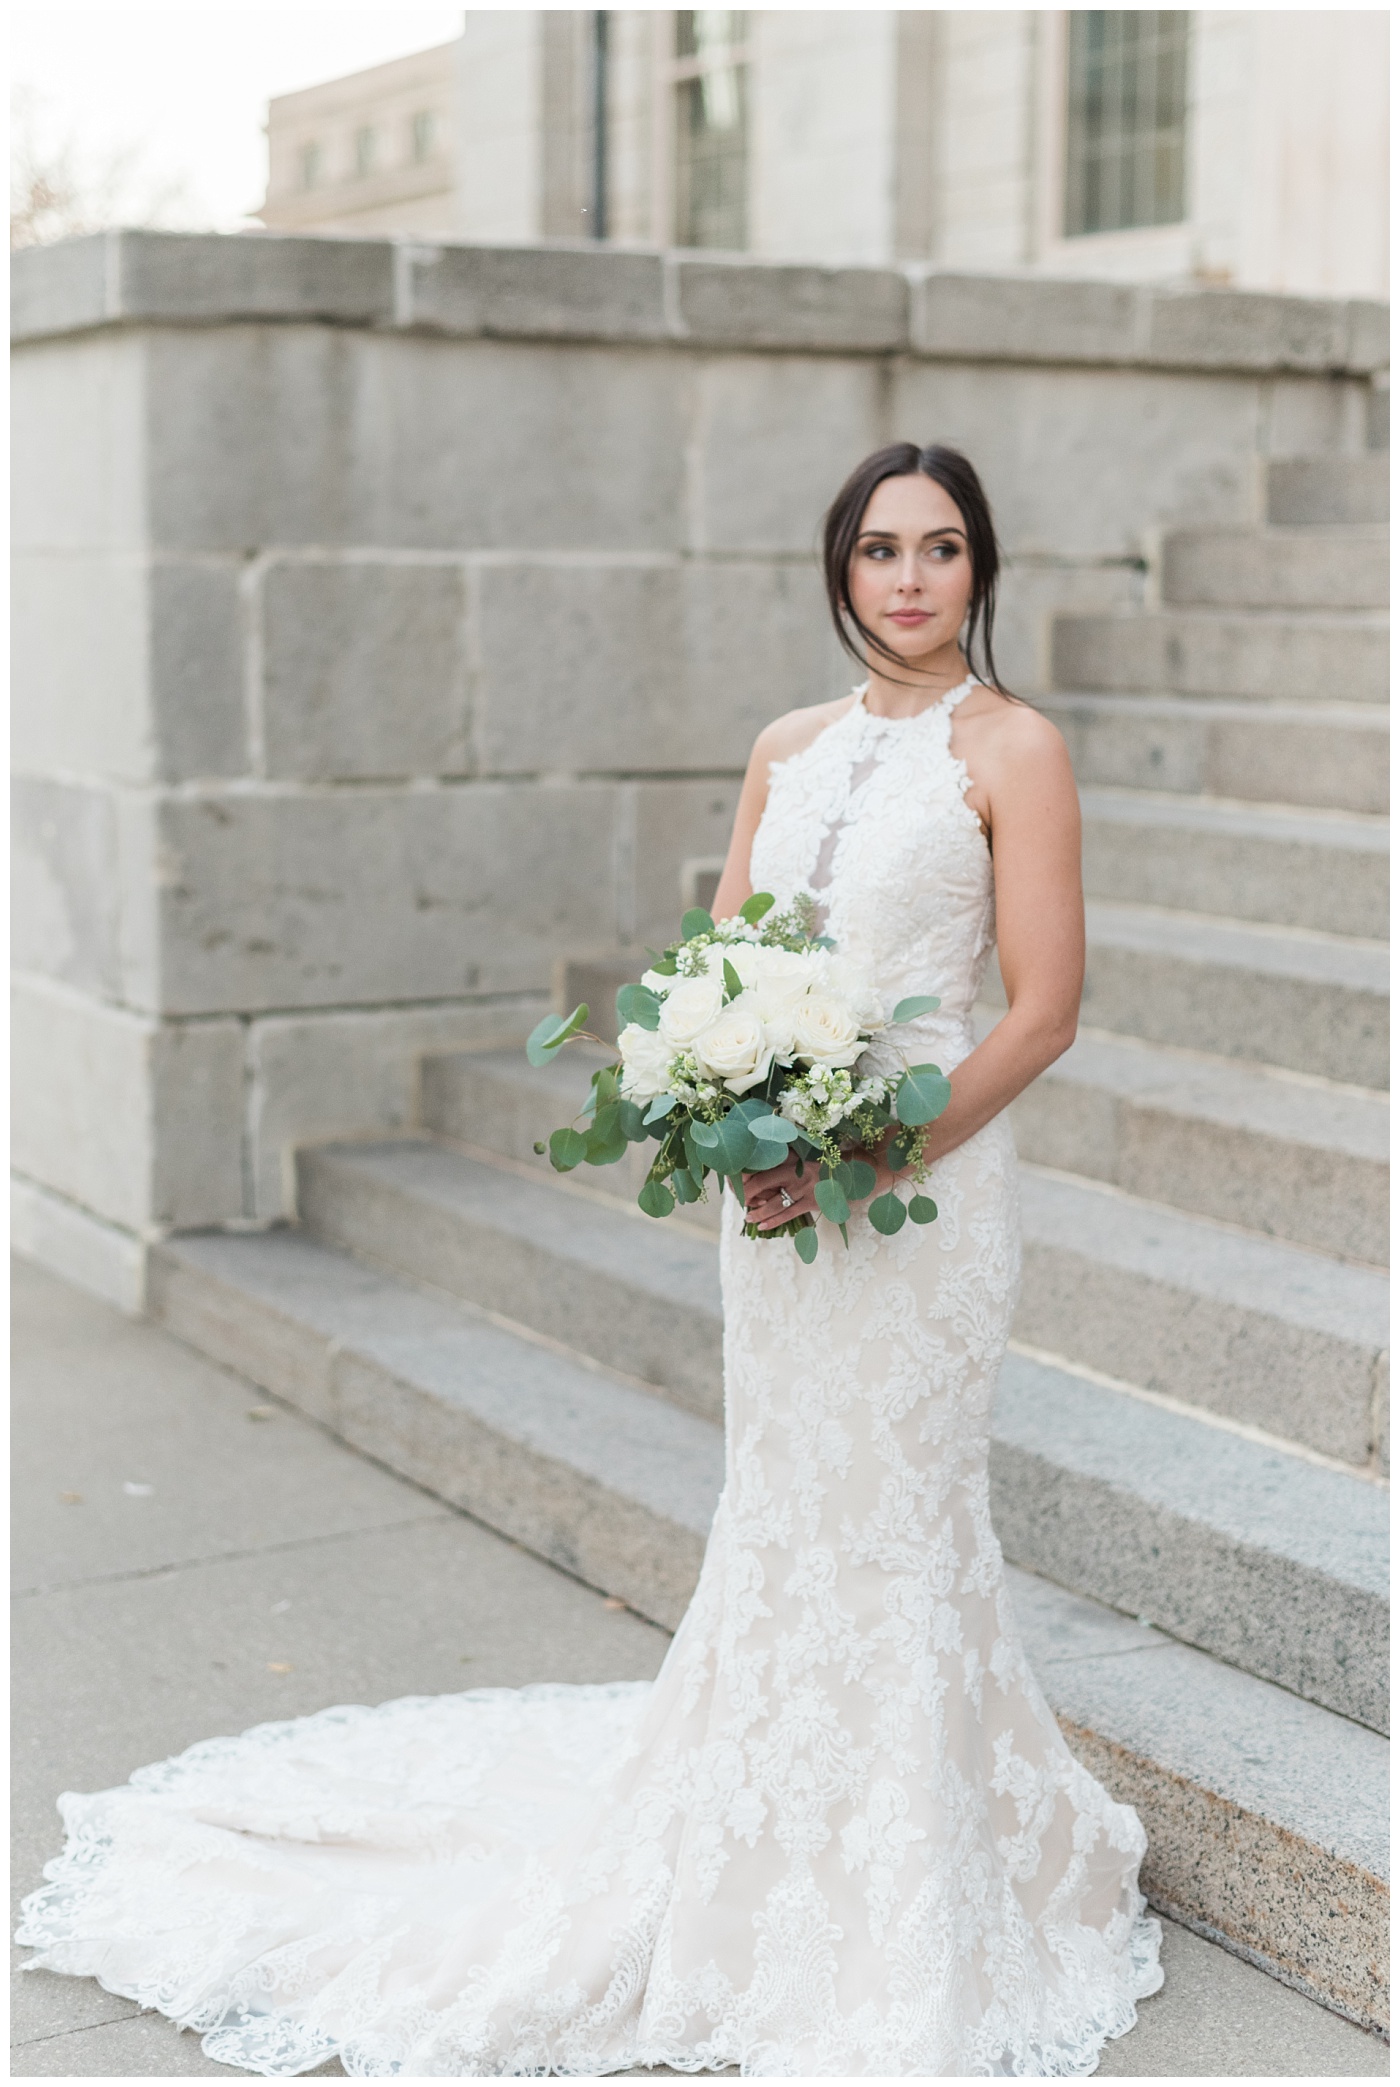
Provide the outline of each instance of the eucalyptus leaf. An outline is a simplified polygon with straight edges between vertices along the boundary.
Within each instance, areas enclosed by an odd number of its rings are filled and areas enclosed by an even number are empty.
[[[678,967],[674,956],[668,954],[654,958],[650,968],[660,976],[668,977],[676,975]]]
[[[780,1142],[789,1146],[800,1138],[801,1133],[797,1125],[778,1115],[771,1113],[748,1118],[748,1124],[752,1136],[771,1142]]]
[[[786,1146],[754,1139],[752,1145],[752,1156],[746,1163],[745,1172],[760,1172],[767,1171],[782,1164],[789,1157]]]
[[[907,1215],[914,1223],[923,1225],[935,1221],[938,1215],[938,1208],[933,1200],[921,1194],[917,1194],[910,1199]]]
[[[798,1256],[805,1264],[809,1265],[816,1259],[819,1249],[818,1237],[814,1227],[808,1225],[793,1235],[793,1243]]]
[[[942,1005],[939,996],[915,995],[902,999],[896,1006],[890,1019],[892,1025],[908,1022],[923,1014],[935,1011]]]
[[[878,1232],[886,1236],[893,1236],[904,1226],[907,1214],[904,1203],[892,1190],[873,1200],[869,1207],[870,1222]]]
[[[861,1201],[872,1194],[878,1179],[875,1169],[862,1159],[843,1162],[836,1175],[850,1200]]]
[[[649,1216],[661,1218],[669,1214],[675,1206],[675,1200],[668,1188],[660,1181],[649,1180],[643,1187],[637,1199],[639,1207]]]
[[[595,1136],[589,1137],[586,1161],[589,1165],[598,1166],[614,1164],[625,1155],[628,1143],[619,1130],[610,1138],[605,1140]]]
[[[718,1127],[719,1138],[714,1151],[716,1169],[735,1176],[751,1169],[754,1142],[749,1133],[747,1123],[735,1109],[727,1115]]]
[[[549,1140],[549,1150],[552,1164],[557,1171],[570,1171],[584,1160],[588,1153],[588,1140],[579,1132],[571,1128],[563,1128],[552,1133]]]
[[[847,1223],[842,1223],[839,1227],[845,1246],[849,1251],[849,1232]]]
[[[699,1198],[700,1190],[696,1185],[689,1171],[685,1169],[678,1169],[671,1175],[671,1184],[677,1200],[682,1206],[696,1202]]]
[[[753,894],[740,909],[740,916],[748,925],[756,925],[775,905],[775,896],[770,893],[763,892]]]
[[[645,1030],[654,1032],[658,1028],[661,1004],[659,996],[651,989],[636,981],[620,987],[616,997],[616,1010],[619,1027],[633,1023]]]
[[[837,1180],[831,1176],[818,1181],[815,1191],[816,1202],[823,1215],[830,1221],[839,1225],[849,1221],[850,1210],[847,1198]]]
[[[712,933],[715,925],[712,915],[703,908],[696,907],[687,910],[683,916],[681,924],[682,939],[688,941],[702,934]]]
[[[526,1042],[526,1056],[531,1065],[541,1067],[550,1062],[551,1054],[580,1029],[588,1018],[589,1010],[586,1004],[580,1004],[570,1015],[562,1019],[553,1013],[543,1018],[532,1031]]]
[[[726,995],[731,1000],[739,997],[743,990],[742,981],[731,962],[725,958],[723,965],[723,976]]]
[[[534,1141],[533,1150],[537,1155],[541,1155],[545,1154],[547,1147],[543,1141]]]
[[[947,1106],[951,1093],[950,1083],[937,1066],[920,1064],[907,1070],[896,1089],[895,1106],[899,1121],[906,1126],[918,1126],[934,1120]]]
[[[668,1093],[654,1098],[649,1105],[643,1117],[644,1126],[650,1127],[671,1113],[677,1105],[677,1098],[672,1094]]]
[[[690,1135],[697,1146],[708,1151],[717,1146],[720,1141],[720,1129],[718,1125],[699,1122],[690,1125]]]
[[[646,1130],[641,1109],[637,1103],[627,1098],[621,1098],[617,1104],[619,1115],[619,1124],[624,1138],[630,1143],[642,1141],[646,1135]]]

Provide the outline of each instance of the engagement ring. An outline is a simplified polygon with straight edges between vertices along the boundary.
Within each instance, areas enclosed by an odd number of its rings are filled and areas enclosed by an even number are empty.
[[[786,1189],[779,1190],[782,1204],[785,1209],[791,1207],[793,1201],[792,1197]]]

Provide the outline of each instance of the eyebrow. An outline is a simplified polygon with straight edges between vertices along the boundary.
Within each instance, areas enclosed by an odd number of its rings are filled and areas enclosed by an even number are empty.
[[[926,532],[920,540],[924,541],[943,536],[956,536],[966,541],[965,532],[956,525],[947,525],[941,528]],[[874,538],[893,541],[897,539],[897,532],[890,530],[868,529],[860,531],[857,541]]]

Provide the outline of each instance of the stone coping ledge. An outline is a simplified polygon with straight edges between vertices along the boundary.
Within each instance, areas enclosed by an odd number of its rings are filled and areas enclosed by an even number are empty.
[[[1196,286],[1163,287],[1013,275],[982,276],[921,267],[827,266],[698,253],[596,248],[579,243],[476,246],[323,236],[115,230],[19,252],[12,260],[12,340],[24,342],[120,325],[300,321],[458,337],[685,345],[732,350],[786,351],[1221,371],[1371,374],[1388,366],[1388,305],[1374,301],[1303,297]]]

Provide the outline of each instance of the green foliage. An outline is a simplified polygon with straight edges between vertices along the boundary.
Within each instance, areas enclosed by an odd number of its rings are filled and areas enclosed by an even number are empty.
[[[779,1143],[790,1145],[800,1140],[801,1133],[797,1125],[771,1112],[749,1118],[749,1128],[753,1136],[770,1143]]]
[[[842,1226],[849,1220],[850,1210],[847,1198],[838,1180],[832,1175],[827,1175],[818,1181],[814,1192],[818,1207],[828,1220]]]
[[[696,907],[686,911],[682,918],[681,929],[682,939],[688,941],[699,935],[712,933],[715,925],[714,919],[709,912],[702,908]]]
[[[930,1223],[936,1220],[938,1213],[937,1205],[933,1200],[921,1194],[916,1194],[909,1202],[907,1214],[911,1221],[921,1225]]]
[[[876,1170],[863,1160],[846,1160],[839,1163],[832,1171],[833,1176],[850,1200],[862,1201],[872,1193],[877,1183]]]
[[[553,1052],[579,1031],[588,1018],[589,1010],[587,1004],[580,1004],[570,1015],[562,1019],[552,1013],[541,1020],[532,1031],[526,1043],[526,1057],[532,1066],[541,1067],[548,1063]]]
[[[809,1265],[816,1259],[819,1249],[818,1237],[814,1227],[809,1226],[793,1234],[793,1241],[796,1252],[803,1263]]]
[[[659,1026],[661,1003],[659,996],[651,989],[638,983],[628,983],[619,989],[616,998],[616,1010],[619,1028],[633,1022],[645,1030],[654,1032]]]
[[[588,1156],[588,1140],[579,1132],[571,1128],[563,1128],[553,1132],[548,1140],[551,1162],[556,1171],[570,1171]]]
[[[878,1232],[886,1236],[893,1236],[903,1227],[907,1214],[904,1204],[893,1191],[889,1191],[872,1201],[869,1207],[870,1222]]]
[[[740,916],[747,924],[754,926],[770,912],[775,903],[774,895],[769,893],[754,893],[740,909]]]
[[[723,966],[723,973],[726,996],[731,1000],[738,997],[743,991],[742,983],[736,970],[729,960],[725,958]]]
[[[654,1098],[649,1105],[643,1117],[643,1123],[649,1129],[671,1113],[677,1107],[677,1098],[669,1093]]]
[[[950,1082],[935,1065],[919,1065],[907,1070],[896,1089],[895,1106],[899,1121],[906,1126],[919,1126],[934,1120],[947,1106],[951,1093]]]
[[[686,1169],[678,1169],[671,1175],[671,1182],[677,1201],[683,1205],[690,1204],[700,1199],[701,1189]]]
[[[920,1015],[937,1010],[942,1003],[938,996],[916,995],[904,998],[897,1005],[890,1019],[892,1026],[910,1021]]]
[[[643,1187],[638,1197],[638,1204],[645,1214],[657,1218],[662,1218],[668,1215],[675,1206],[675,1198],[661,1181],[649,1180]]]
[[[637,1103],[628,1098],[622,1098],[618,1101],[619,1123],[624,1139],[630,1143],[642,1142],[646,1137],[647,1133],[642,1111]]]

